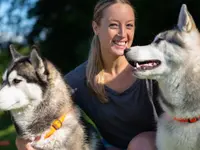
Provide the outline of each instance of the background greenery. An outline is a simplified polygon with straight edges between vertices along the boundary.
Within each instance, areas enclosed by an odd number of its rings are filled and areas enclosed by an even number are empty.
[[[6,67],[10,59],[8,52],[8,45],[13,42],[22,53],[27,53],[29,48],[32,44],[36,44],[40,46],[42,54],[53,62],[62,71],[63,75],[87,59],[87,57],[90,45],[90,41],[93,35],[91,25],[92,16],[93,12],[93,8],[97,0],[20,0],[0,0],[0,5],[4,3],[10,3],[10,8],[6,13],[0,16],[0,39],[5,38],[2,36],[3,30],[2,32],[3,25],[10,29],[16,35],[24,36],[23,42],[17,42],[11,38],[7,40],[0,40],[0,76]],[[130,0],[136,11],[136,28],[135,39],[133,45],[141,45],[150,43],[158,32],[175,27],[180,8],[183,3],[187,4],[188,8],[192,15],[199,29],[200,25],[200,0]],[[4,150],[16,150],[14,142],[15,138],[15,133],[8,113],[1,112],[0,117],[0,140],[8,140],[11,142],[10,146],[0,146],[0,149]],[[23,15],[22,10],[27,9],[27,14]],[[31,24],[25,23],[34,19]]]

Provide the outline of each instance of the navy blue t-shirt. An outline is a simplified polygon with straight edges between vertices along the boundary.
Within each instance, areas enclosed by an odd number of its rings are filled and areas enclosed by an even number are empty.
[[[75,102],[93,121],[96,125],[102,136],[108,143],[113,145],[119,148],[127,148],[128,144],[133,137],[142,132],[147,131],[154,131],[156,128],[156,122],[154,118],[152,105],[149,100],[146,85],[145,80],[141,80],[137,79],[132,86],[123,92],[119,93],[106,86],[105,87],[106,93],[109,99],[109,102],[104,104],[100,102],[100,101],[92,91],[88,87],[86,83],[86,62],[85,62],[67,74],[65,77],[66,82],[75,90],[73,97]]]

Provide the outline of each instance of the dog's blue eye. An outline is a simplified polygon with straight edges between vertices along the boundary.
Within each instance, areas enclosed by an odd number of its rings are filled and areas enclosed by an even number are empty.
[[[11,82],[13,82],[13,84],[17,84],[21,82],[23,80],[15,79]]]

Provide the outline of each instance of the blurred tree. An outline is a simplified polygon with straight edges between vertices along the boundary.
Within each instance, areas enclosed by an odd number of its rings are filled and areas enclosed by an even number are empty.
[[[0,27],[1,25],[0,32],[0,48],[7,48],[9,42],[13,42],[24,43],[27,41],[24,39],[24,35],[26,35],[30,32],[31,28],[31,25],[34,23],[35,19],[33,18],[27,20],[27,11],[32,7],[34,7],[34,5],[37,0],[0,0]]]
[[[68,71],[76,66],[85,60],[86,60],[89,48],[90,40],[91,34],[92,36],[91,24],[93,8],[95,4],[95,0],[80,1],[72,0],[61,0],[57,1],[53,0],[41,0],[37,2],[36,7],[31,9],[29,12],[29,18],[37,17],[37,20],[33,27],[32,32],[29,34],[28,39],[29,43],[39,43],[41,48],[42,48],[42,52],[47,58],[51,60],[64,72]]]
[[[192,15],[195,21],[198,28],[200,29],[200,11],[199,7],[200,5],[200,1],[198,0],[131,0],[131,1],[133,5],[136,10],[136,18],[137,16],[136,23],[136,28],[135,39],[133,44],[136,45],[141,45],[150,43],[153,39],[155,35],[162,31],[170,29],[176,26],[176,22],[177,24],[179,12],[182,4],[187,4],[188,9],[189,11]]]

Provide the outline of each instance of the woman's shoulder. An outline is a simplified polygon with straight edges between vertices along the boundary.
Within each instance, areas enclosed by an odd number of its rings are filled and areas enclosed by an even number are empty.
[[[64,77],[65,81],[71,86],[73,87],[73,85],[75,85],[81,82],[82,81],[84,81],[86,77],[86,69],[87,61],[83,63],[78,66],[74,69],[67,73]]]

